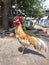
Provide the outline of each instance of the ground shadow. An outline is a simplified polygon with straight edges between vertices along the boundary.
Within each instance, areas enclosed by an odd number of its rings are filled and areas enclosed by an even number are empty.
[[[32,53],[30,54],[38,55],[38,56],[46,58],[44,55],[36,51],[26,48],[25,47],[24,54]],[[19,47],[18,50],[20,52],[22,52],[22,47]]]

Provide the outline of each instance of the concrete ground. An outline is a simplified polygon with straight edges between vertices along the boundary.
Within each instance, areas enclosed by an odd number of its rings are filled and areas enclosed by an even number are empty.
[[[21,50],[21,45],[17,39],[15,38],[10,37],[12,38],[9,37],[3,37],[5,38],[0,38],[0,65],[49,65],[49,40],[48,40],[43,37],[41,38],[44,40],[48,47],[48,52],[46,52],[42,50],[43,51],[38,51],[33,48],[33,46],[31,46],[25,49],[24,55],[22,55]]]

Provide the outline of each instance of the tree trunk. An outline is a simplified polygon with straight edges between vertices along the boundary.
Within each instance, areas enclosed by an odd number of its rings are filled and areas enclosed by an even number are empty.
[[[11,0],[2,0],[3,2],[3,29],[7,30],[9,27],[8,20],[9,22],[9,11],[10,7],[9,6],[9,1]]]

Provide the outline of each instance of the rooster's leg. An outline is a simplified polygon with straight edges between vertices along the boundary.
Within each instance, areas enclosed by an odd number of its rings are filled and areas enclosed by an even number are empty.
[[[22,50],[22,54],[24,54],[25,45],[24,47],[23,45]]]

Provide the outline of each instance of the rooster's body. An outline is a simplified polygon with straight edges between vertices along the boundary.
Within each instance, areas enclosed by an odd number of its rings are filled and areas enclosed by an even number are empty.
[[[19,21],[19,24],[16,28],[15,26],[15,31],[16,37],[22,45],[23,49],[22,53],[23,52],[24,52],[25,47],[28,46],[33,45],[34,48],[40,50],[43,48],[46,52],[47,48],[46,44],[42,41],[42,40],[33,36],[31,36],[27,34],[23,31],[21,23]]]

